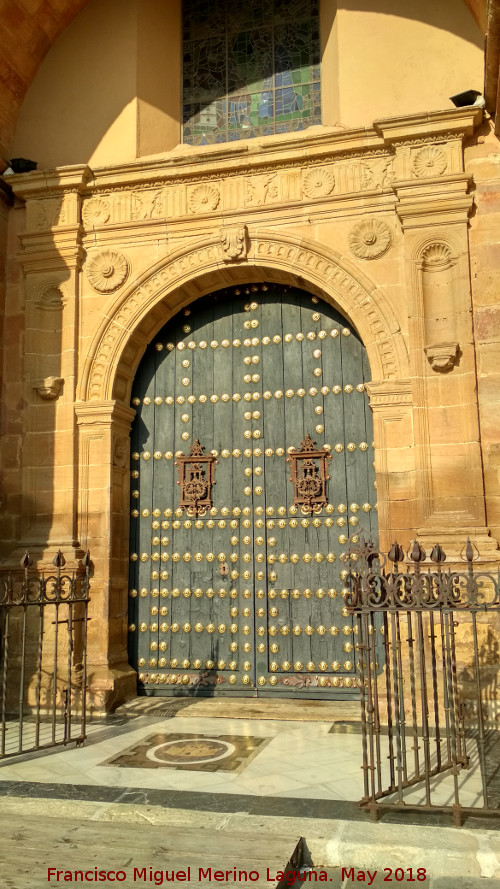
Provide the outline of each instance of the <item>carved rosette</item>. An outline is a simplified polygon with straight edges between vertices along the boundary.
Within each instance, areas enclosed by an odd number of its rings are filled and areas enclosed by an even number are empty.
[[[418,178],[427,178],[439,176],[444,172],[447,166],[447,158],[443,150],[436,146],[426,146],[415,153],[413,160],[413,171]]]
[[[309,170],[304,174],[302,186],[304,195],[309,198],[314,198],[328,196],[333,191],[335,180],[332,172],[323,167],[319,167]]]
[[[374,219],[360,221],[352,230],[349,236],[349,245],[352,252],[360,259],[367,260],[378,258],[386,253],[390,248],[392,241],[391,231],[383,221]]]
[[[89,261],[86,270],[88,279],[95,290],[102,293],[108,293],[118,289],[125,281],[129,274],[129,264],[126,258],[122,254],[115,251],[108,250],[104,250]]]
[[[109,201],[102,198],[95,197],[85,202],[82,212],[82,217],[83,223],[86,228],[90,228],[102,225],[108,222],[110,218],[110,206]]]
[[[220,200],[220,194],[219,190],[216,186],[209,184],[202,184],[193,189],[189,197],[189,204],[190,208],[193,213],[204,213],[213,211],[218,207]]]

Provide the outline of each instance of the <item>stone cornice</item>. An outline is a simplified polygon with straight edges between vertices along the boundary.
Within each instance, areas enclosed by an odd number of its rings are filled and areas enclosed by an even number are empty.
[[[431,136],[454,133],[458,137],[472,136],[474,129],[482,123],[483,112],[480,107],[468,106],[460,109],[452,108],[436,112],[427,112],[395,118],[389,118],[375,121],[373,126],[376,132],[380,134],[386,144],[391,144],[398,141]]]
[[[39,199],[59,193],[83,193],[93,173],[87,165],[72,165],[49,170],[34,171],[29,173],[12,175],[8,177],[8,183],[15,195],[25,200],[34,199]]]
[[[380,407],[396,405],[410,405],[412,402],[412,385],[411,380],[395,380],[365,383],[365,387],[370,399],[370,403],[371,407]]]
[[[445,142],[452,137],[459,139],[472,133],[482,120],[481,108],[460,108],[376,121],[372,127],[343,130],[336,128],[314,127],[292,136],[286,135],[201,148],[188,146],[180,146],[167,154],[116,166],[91,169],[84,165],[63,167],[50,171],[36,171],[9,177],[9,184],[17,195],[25,199],[38,199],[64,192],[90,193],[96,190],[137,187],[210,176],[239,175],[254,171],[299,165],[308,166],[357,157],[369,157],[373,154],[390,156],[401,141],[416,140],[421,143],[438,138]]]
[[[82,402],[76,402],[74,406],[78,426],[107,425],[113,422],[125,426],[130,425],[135,416],[135,410],[126,405],[114,400],[104,400],[106,401]]]

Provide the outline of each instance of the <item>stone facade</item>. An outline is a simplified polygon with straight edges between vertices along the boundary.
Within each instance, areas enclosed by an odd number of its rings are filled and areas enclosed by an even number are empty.
[[[387,548],[394,538],[404,545],[417,535],[424,547],[439,541],[455,561],[468,534],[475,542],[483,565],[498,564],[500,528],[500,422],[499,399],[500,311],[498,303],[500,188],[498,140],[481,108],[421,110],[410,95],[406,112],[362,126],[325,126],[291,135],[196,149],[177,147],[166,108],[161,111],[168,151],[112,164],[105,158],[7,178],[15,197],[8,230],[4,348],[3,454],[4,500],[2,523],[3,556],[10,565],[27,545],[41,563],[60,546],[71,564],[89,547],[95,566],[89,644],[91,692],[96,707],[110,707],[135,691],[135,675],[128,666],[126,653],[128,564],[130,389],[146,345],[171,316],[198,297],[229,284],[274,281],[305,288],[335,306],[357,330],[367,348],[372,374],[369,392],[374,418],[381,546]],[[121,124],[110,143],[120,141]],[[325,91],[332,114],[334,98]]]

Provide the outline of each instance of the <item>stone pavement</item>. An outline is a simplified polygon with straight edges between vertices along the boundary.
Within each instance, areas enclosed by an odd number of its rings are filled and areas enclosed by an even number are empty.
[[[212,868],[225,870],[253,862],[260,875],[285,866],[299,837],[304,837],[307,851],[305,863],[315,868],[308,881],[323,868],[333,886],[431,883],[434,889],[456,886],[475,889],[475,881],[500,880],[500,824],[473,818],[460,829],[452,827],[450,817],[439,814],[390,813],[374,824],[356,804],[362,795],[361,744],[356,703],[300,709],[295,703],[272,709],[273,719],[266,719],[266,702],[146,700],[140,698],[111,718],[91,723],[85,748],[67,747],[3,761],[0,767],[0,879],[8,889],[49,885],[47,867],[72,871],[84,866],[126,869],[124,885],[140,885],[143,875],[134,882],[134,866],[177,872],[191,865],[191,884],[207,882],[192,876],[210,859]],[[478,797],[477,774],[463,772],[464,797],[472,801]],[[444,802],[450,799],[450,786],[442,778],[438,789]],[[242,880],[226,880],[223,885],[240,885]],[[274,885],[265,878],[262,885]]]

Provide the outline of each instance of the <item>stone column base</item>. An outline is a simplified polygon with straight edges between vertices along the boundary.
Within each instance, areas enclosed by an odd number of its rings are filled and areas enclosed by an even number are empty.
[[[118,665],[112,668],[104,666],[94,666],[89,662],[87,669],[88,680],[87,685],[87,714],[90,721],[94,717],[100,717],[112,712],[119,706],[137,695],[137,673],[126,663]]]
[[[446,554],[448,562],[461,562],[465,545],[468,537],[477,551],[475,555],[475,562],[482,564],[500,562],[500,551],[498,543],[490,534],[486,527],[473,527],[465,525],[461,527],[455,527],[447,530],[437,524],[435,530],[427,527],[417,531],[417,537],[420,544],[429,555],[435,544],[440,544]]]

